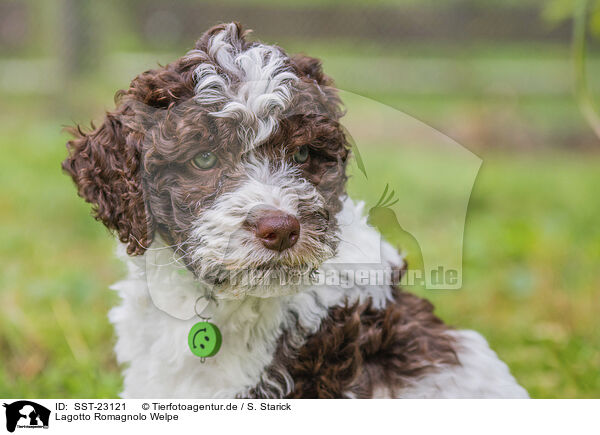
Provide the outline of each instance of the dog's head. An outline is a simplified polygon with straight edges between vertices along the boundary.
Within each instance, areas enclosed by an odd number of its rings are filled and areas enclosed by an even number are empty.
[[[337,246],[336,213],[340,211],[346,181],[345,168],[349,152],[347,140],[339,120],[342,114],[339,100],[318,60],[304,56],[289,57],[278,47],[248,41],[240,25],[231,23],[214,27],[205,33],[187,55],[164,67],[143,73],[133,80],[128,90],[117,93],[117,110],[107,113],[103,124],[88,133],[79,128],[73,129],[76,138],[68,142],[69,156],[63,163],[63,169],[72,176],[82,197],[93,205],[95,217],[117,233],[130,255],[141,255],[157,235],[170,244],[197,279],[216,285],[221,292],[235,294],[260,294],[260,287],[238,283],[239,273],[259,271],[263,284],[271,279],[308,274],[333,255]]]

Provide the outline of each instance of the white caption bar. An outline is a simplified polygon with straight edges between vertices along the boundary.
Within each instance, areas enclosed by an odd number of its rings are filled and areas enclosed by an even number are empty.
[[[600,400],[533,400],[529,401],[513,400],[353,400],[87,400],[3,399],[4,407],[1,419],[2,426],[18,435],[35,434],[130,434],[134,430],[149,434],[182,433],[198,433],[211,434],[240,432],[285,435],[299,433],[309,435],[326,433],[347,434],[403,433],[410,434],[474,434],[541,433],[548,434],[583,433],[598,431],[597,416]]]

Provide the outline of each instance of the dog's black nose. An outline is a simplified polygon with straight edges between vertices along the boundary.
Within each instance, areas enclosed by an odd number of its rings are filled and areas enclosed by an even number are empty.
[[[295,245],[299,237],[300,231],[300,225],[298,221],[295,217],[281,211],[267,211],[256,220],[255,233],[258,238],[266,248],[280,252]]]

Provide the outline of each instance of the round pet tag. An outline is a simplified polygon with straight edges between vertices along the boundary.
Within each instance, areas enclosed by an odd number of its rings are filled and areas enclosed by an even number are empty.
[[[195,324],[191,329],[188,336],[188,344],[191,351],[194,355],[202,358],[211,357],[217,354],[221,346],[222,340],[221,332],[217,326],[209,322],[203,321]]]

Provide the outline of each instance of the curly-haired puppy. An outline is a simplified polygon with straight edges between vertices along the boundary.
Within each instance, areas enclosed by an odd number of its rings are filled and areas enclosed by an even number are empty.
[[[127,90],[117,93],[117,109],[108,113],[100,126],[87,133],[76,127],[63,168],[75,181],[80,196],[93,205],[94,216],[117,234],[130,272],[127,278],[114,286],[123,300],[109,315],[117,333],[116,356],[125,366],[123,397],[371,398],[518,397],[528,396],[480,335],[474,332],[452,330],[434,315],[431,303],[398,289],[394,277],[405,267],[402,257],[367,224],[360,207],[345,196],[346,167],[350,148],[341,123],[341,103],[317,60],[306,56],[288,56],[281,48],[249,41],[238,23],[218,25],[206,32],[185,56],[166,66],[139,74]],[[221,330],[222,346],[215,356],[200,359],[188,348],[188,334],[199,314]],[[360,281],[357,269],[368,266],[368,279]]]

